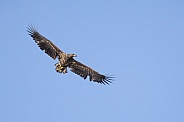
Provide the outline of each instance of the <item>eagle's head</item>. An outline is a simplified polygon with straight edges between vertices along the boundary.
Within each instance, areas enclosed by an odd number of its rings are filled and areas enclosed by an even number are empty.
[[[77,55],[75,54],[71,54],[71,57],[77,57]]]
[[[77,57],[77,55],[75,54],[68,54],[68,58],[71,59],[69,58]]]

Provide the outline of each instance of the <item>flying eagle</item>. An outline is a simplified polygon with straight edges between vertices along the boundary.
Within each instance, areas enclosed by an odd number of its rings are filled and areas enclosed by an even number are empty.
[[[100,74],[96,71],[89,67],[75,60],[74,57],[78,56],[74,54],[69,54],[65,53],[62,51],[55,45],[49,40],[43,36],[36,30],[34,26],[30,25],[27,28],[27,30],[28,34],[32,37],[40,48],[42,50],[46,52],[50,57],[54,59],[58,58],[59,62],[55,64],[56,68],[55,67],[56,72],[65,74],[66,72],[67,74],[67,68],[70,68],[71,71],[76,74],[80,76],[85,79],[89,76],[90,81],[92,81],[103,84],[107,84],[111,83],[113,77],[109,76],[107,76]]]

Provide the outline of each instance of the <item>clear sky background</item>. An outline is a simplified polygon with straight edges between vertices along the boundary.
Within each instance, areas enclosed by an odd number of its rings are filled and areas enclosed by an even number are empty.
[[[0,13],[1,17],[0,22],[1,26],[0,33],[1,37],[0,44],[1,45],[0,52],[1,57],[0,64],[0,122],[101,122],[184,122],[184,0],[178,0],[114,0],[54,0],[50,1],[42,0],[34,0],[30,1],[24,0],[0,0]],[[41,34],[51,40],[62,50],[68,53],[74,53],[78,55],[75,59],[89,66],[103,74],[111,74],[116,77],[114,82],[110,86],[91,82],[87,79],[85,80],[69,71],[66,75],[56,73],[54,64],[59,61],[52,59],[38,48],[36,44],[26,32],[26,27],[33,22]]]

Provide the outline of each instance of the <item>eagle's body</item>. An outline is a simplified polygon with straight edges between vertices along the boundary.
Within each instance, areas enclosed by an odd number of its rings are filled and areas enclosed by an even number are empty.
[[[45,51],[48,55],[54,59],[58,58],[59,60],[59,62],[55,64],[56,68],[55,67],[56,72],[65,74],[66,72],[67,74],[67,68],[70,68],[71,71],[80,76],[84,78],[85,80],[89,75],[90,81],[92,81],[100,83],[107,84],[111,83],[112,77],[108,77],[100,74],[89,67],[88,67],[81,63],[75,60],[76,59],[72,58],[77,56],[74,54],[67,54],[62,51],[49,40],[40,34],[33,26],[29,26],[27,31],[28,31],[29,34],[37,44],[40,48],[40,49]]]
[[[75,54],[67,54],[63,52],[58,55],[59,59],[58,57],[59,61],[56,65],[55,63],[56,69],[55,70],[60,73],[64,73],[63,74],[67,73],[67,68],[70,64],[71,60],[72,62],[73,57],[77,57],[76,56]]]

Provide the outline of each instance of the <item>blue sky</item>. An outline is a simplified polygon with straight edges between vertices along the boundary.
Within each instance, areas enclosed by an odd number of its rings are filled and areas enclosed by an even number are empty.
[[[180,0],[152,0],[148,1],[144,0],[139,1],[131,0],[72,0],[68,1],[58,0],[47,1],[43,0],[38,1],[34,0],[30,1],[22,0],[17,1],[11,0],[0,0],[1,26],[1,41],[0,56],[1,54],[0,67],[1,74],[0,81],[0,122],[75,122],[159,122],[184,122],[184,19],[184,1]],[[34,23],[41,34],[51,40],[62,50],[68,53],[74,53],[78,55],[77,60],[89,66],[103,74],[113,74],[116,78],[112,85],[102,85],[84,80],[78,76],[69,71],[66,75],[56,73],[54,64],[59,61],[52,59],[38,48],[35,43],[26,32],[26,28],[30,23]]]

